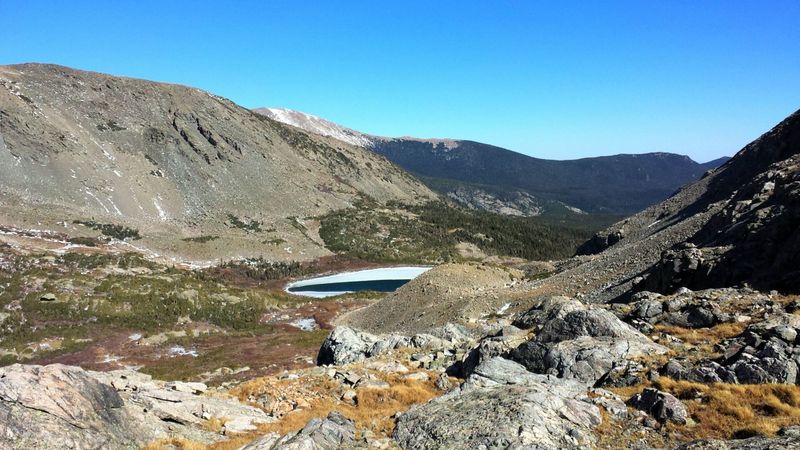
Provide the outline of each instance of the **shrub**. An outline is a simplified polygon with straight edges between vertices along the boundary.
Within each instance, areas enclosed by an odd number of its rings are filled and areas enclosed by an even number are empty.
[[[133,240],[137,240],[141,238],[139,231],[122,225],[110,224],[105,224],[99,223],[93,220],[86,221],[74,220],[73,223],[82,225],[98,231],[102,234],[109,237],[120,240],[125,240],[129,239]]]

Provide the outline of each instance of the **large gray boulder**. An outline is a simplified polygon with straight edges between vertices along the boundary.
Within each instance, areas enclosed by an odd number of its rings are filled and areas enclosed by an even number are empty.
[[[545,300],[524,314],[528,321],[527,325],[538,329],[538,333],[530,340],[521,344],[509,353],[510,358],[520,363],[532,372],[550,374],[565,378],[575,379],[588,384],[594,384],[614,369],[627,364],[629,360],[647,355],[666,353],[667,349],[653,342],[641,333],[622,321],[609,311],[595,306],[588,307],[576,301],[558,297]]]
[[[563,296],[541,297],[534,306],[522,314],[514,320],[513,325],[522,329],[531,329],[558,318],[562,318],[571,311],[584,309],[584,305],[579,301]]]
[[[584,336],[578,338],[555,343],[542,343],[531,341],[523,344],[512,352],[512,357],[533,372],[550,374],[565,378],[575,379],[588,384],[593,384],[617,367],[625,364],[631,359],[645,355],[651,352],[661,353],[664,351],[659,346],[638,340],[618,339],[606,337],[597,338]]]
[[[358,330],[345,326],[337,326],[324,341],[318,353],[317,360],[317,365],[341,365],[361,361],[367,358],[384,354],[398,348],[421,348],[439,351],[447,351],[460,346],[469,345],[473,338],[469,331],[464,326],[449,324],[432,329],[430,333],[422,333],[411,336],[406,336],[394,334],[388,335],[376,335]]]
[[[478,345],[467,353],[461,362],[458,374],[465,378],[472,374],[477,366],[489,360],[498,356],[506,356],[526,339],[524,334],[519,333],[511,335],[490,336],[481,340]]]
[[[324,341],[318,353],[317,360],[317,365],[339,365],[356,362],[365,359],[373,345],[380,340],[378,337],[368,333],[360,332],[345,326],[339,326],[334,329]]]
[[[641,339],[641,334],[620,320],[612,312],[599,308],[587,308],[587,309],[571,311],[562,317],[551,320],[545,323],[537,335],[537,342],[558,342],[585,336],[600,337],[612,337]]]
[[[399,417],[394,437],[400,446],[411,449],[446,448],[485,448],[490,449],[523,448],[557,448],[568,449],[587,448],[595,441],[591,430],[601,422],[600,411],[586,395],[585,386],[575,381],[529,373],[520,364],[501,358],[492,358],[478,366],[463,385],[442,397],[412,408]]]
[[[687,410],[683,403],[671,394],[652,388],[646,388],[640,393],[633,396],[628,402],[632,406],[638,409],[646,412],[661,423],[672,422],[683,424],[687,422],[689,415]]]

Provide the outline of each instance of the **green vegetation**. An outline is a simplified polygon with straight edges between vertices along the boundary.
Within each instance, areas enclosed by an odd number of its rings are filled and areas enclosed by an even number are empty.
[[[266,260],[262,258],[247,258],[249,259],[226,262],[220,265],[220,268],[227,269],[233,269],[241,273],[250,279],[259,281],[274,280],[300,276],[315,272],[315,266],[296,262],[274,262]]]
[[[117,122],[113,120],[108,120],[105,124],[101,123],[96,126],[98,130],[103,131],[110,129],[110,130],[115,131],[119,131],[126,130],[126,128],[121,126],[117,124]]]
[[[139,231],[122,225],[110,224],[105,224],[99,223],[93,220],[86,221],[74,220],[73,224],[79,224],[98,231],[102,234],[109,237],[120,240],[125,240],[129,239],[133,240],[137,240],[141,238]]]
[[[98,239],[90,237],[73,237],[68,239],[69,243],[80,245],[91,247],[95,247],[99,245],[100,241]]]
[[[289,334],[261,321],[265,315],[306,303],[308,300],[288,295],[280,290],[262,287],[247,280],[273,280],[306,273],[313,268],[295,263],[274,263],[258,259],[226,264],[222,267],[195,271],[181,270],[144,259],[138,254],[95,254],[67,253],[59,256],[15,254],[8,246],[0,249],[0,313],[0,365],[41,359],[82,350],[88,346],[140,332],[145,337],[174,332],[185,333],[192,341],[209,342],[209,347],[231,348],[227,343],[237,339],[262,339],[267,342],[278,334],[287,343],[302,347],[320,341],[319,333],[307,336],[305,332]],[[167,373],[180,367],[181,376],[188,377],[206,370],[249,363],[239,355],[208,350],[196,358],[154,358],[153,373]],[[155,353],[167,351],[170,345],[168,341],[152,348]],[[237,272],[235,280],[247,282],[235,283],[225,277],[226,272]],[[41,301],[43,293],[54,293],[56,300]],[[194,332],[195,327],[207,331],[200,335]]]
[[[563,225],[549,219],[506,216],[482,211],[467,210],[442,202],[431,202],[423,205],[413,206],[392,203],[384,207],[369,201],[363,201],[355,208],[332,212],[321,219],[320,234],[328,248],[337,253],[351,257],[375,261],[412,262],[442,262],[462,259],[455,247],[460,241],[474,244],[487,254],[518,257],[534,260],[562,259],[573,255],[577,247],[591,236],[593,232],[605,225],[607,219],[588,220],[583,228]]]
[[[203,236],[191,237],[183,238],[182,240],[186,242],[201,243],[206,243],[214,240],[219,239],[219,236],[213,235],[201,235]]]
[[[280,238],[276,238],[274,239],[270,239],[262,241],[262,244],[276,245],[275,246],[283,244],[287,242],[285,239]]]
[[[254,220],[248,221],[250,222],[245,222],[236,216],[232,214],[227,215],[230,226],[234,228],[238,228],[246,231],[247,232],[261,232],[263,231],[261,227],[262,223],[258,221]]]

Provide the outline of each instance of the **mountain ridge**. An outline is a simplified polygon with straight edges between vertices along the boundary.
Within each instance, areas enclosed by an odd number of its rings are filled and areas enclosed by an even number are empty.
[[[468,207],[518,215],[572,215],[575,211],[612,214],[631,214],[665,198],[685,183],[698,178],[727,159],[721,158],[701,164],[686,156],[663,152],[653,152],[641,154],[622,154],[566,160],[549,160],[537,158],[500,147],[475,141],[451,139],[393,138],[364,134],[306,113],[292,111],[290,124],[323,135],[344,134],[358,137],[364,146],[380,154],[422,179],[434,190]],[[283,117],[271,110],[262,108],[253,110],[279,120],[286,117],[285,108]],[[317,127],[316,123],[325,123],[325,128]]]

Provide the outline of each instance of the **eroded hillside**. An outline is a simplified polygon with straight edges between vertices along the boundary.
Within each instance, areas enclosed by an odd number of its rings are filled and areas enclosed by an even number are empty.
[[[202,259],[266,254],[281,259],[311,259],[328,253],[314,236],[313,223],[305,225],[303,219],[350,206],[357,199],[369,198],[379,202],[397,200],[412,203],[436,197],[426,187],[383,158],[363,149],[289,127],[240,107],[221,97],[193,88],[79,71],[52,65],[29,64],[0,67],[0,224],[78,234],[84,230],[73,221],[94,221],[101,224],[117,224],[141,231],[140,245],[164,254]],[[180,239],[218,237],[204,241],[184,241]]]

